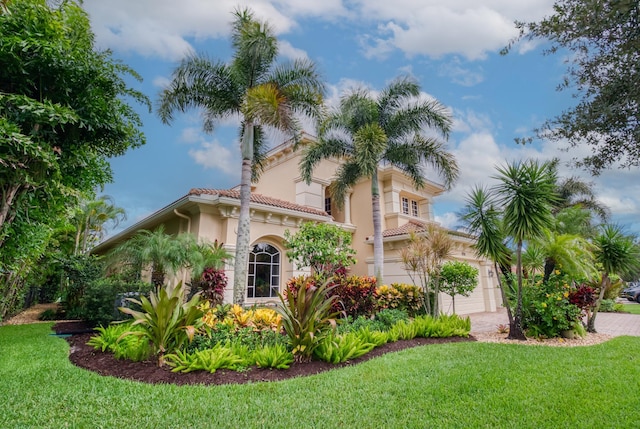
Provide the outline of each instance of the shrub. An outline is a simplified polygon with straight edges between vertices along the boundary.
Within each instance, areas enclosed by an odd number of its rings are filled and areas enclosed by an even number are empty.
[[[252,355],[254,363],[260,368],[288,369],[294,359],[292,354],[283,344],[277,344],[273,345],[268,345],[255,350]]]
[[[98,334],[93,336],[87,344],[93,347],[97,350],[113,352],[115,359],[126,359],[134,361],[141,361],[149,357],[151,353],[151,349],[147,338],[132,336],[126,336],[122,338],[122,334],[131,330],[139,330],[139,327],[132,327],[130,322],[123,324],[117,324],[96,328]]]
[[[138,298],[142,295],[149,292],[153,288],[151,284],[142,282],[128,283],[118,279],[106,278],[108,279],[98,279],[89,283],[85,289],[78,308],[77,309],[77,317],[89,322],[94,326],[107,326],[111,321],[124,320],[129,317],[117,309],[121,306],[129,306],[129,301],[126,300],[127,297],[134,297]],[[133,307],[134,309],[139,310],[139,307]]]
[[[453,315],[442,315],[435,318],[431,316],[427,315],[416,317],[413,321],[416,327],[418,337],[431,338],[466,337],[470,336],[471,324],[469,317],[464,318],[464,319],[454,313]]]
[[[600,308],[599,311],[602,312],[620,312],[623,310],[624,306],[621,304],[615,303],[617,302],[613,299],[603,299],[600,304]]]
[[[336,312],[340,311],[343,315],[355,317],[361,315],[370,315],[374,313],[377,305],[376,290],[376,278],[367,276],[352,276],[346,277],[340,276],[336,276],[332,279],[332,283],[335,287],[332,290],[331,295],[336,295],[339,299],[334,303],[333,310]]]
[[[172,367],[172,372],[181,372],[186,373],[198,370],[203,370],[212,373],[219,369],[228,369],[235,370],[248,365],[247,361],[237,354],[228,346],[218,345],[213,348],[189,353],[187,352],[178,350],[165,356],[167,364]]]
[[[283,345],[287,345],[287,337],[277,332],[266,330],[257,331],[249,327],[239,328],[229,325],[224,325],[220,324],[214,329],[207,330],[207,334],[199,334],[195,336],[191,343],[187,346],[187,350],[191,351],[208,349],[218,344],[228,345],[237,344],[245,346],[252,351],[266,346]]]
[[[406,310],[396,309],[384,309],[379,312],[375,315],[375,319],[381,322],[384,326],[386,331],[387,330],[391,329],[394,325],[400,321],[409,321],[409,316]]]
[[[326,283],[318,287],[311,282],[301,287],[296,291],[287,289],[284,295],[278,295],[282,304],[277,311],[282,315],[282,325],[288,337],[295,360],[300,362],[310,360],[316,347],[330,332],[336,325],[336,314],[332,312],[332,306],[337,297],[329,295],[333,287]]]
[[[386,331],[389,327],[382,322],[374,318],[362,316],[358,316],[358,317],[354,319],[350,317],[341,320],[337,327],[337,332],[341,334],[350,332],[354,332],[363,329],[368,329],[372,331]]]
[[[560,337],[563,331],[573,329],[577,323],[580,323],[581,309],[576,305],[570,302],[570,287],[563,281],[556,282],[551,281],[523,287],[523,327],[531,337]]]
[[[341,334],[343,335],[335,334],[326,336],[318,345],[313,354],[323,361],[335,364],[341,363],[351,359],[355,359],[371,351],[375,346],[375,344],[366,342],[363,338],[356,333]]]
[[[421,288],[414,285],[395,283],[390,285],[383,285],[377,288],[376,293],[378,309],[397,309],[406,311],[411,317],[424,312],[424,294]]]
[[[227,286],[228,280],[224,270],[223,269],[205,268],[202,273],[199,280],[196,285],[201,294],[202,299],[208,300],[212,306],[222,304],[224,296],[224,291]]]
[[[139,331],[133,330],[123,333],[121,337],[131,335],[145,337],[149,340],[153,348],[153,352],[158,356],[158,366],[162,366],[164,362],[164,355],[178,349],[193,338],[201,320],[202,312],[198,307],[199,295],[194,296],[190,301],[183,302],[185,288],[180,282],[176,287],[166,286],[160,287],[157,293],[151,292],[148,300],[144,295],[138,300],[131,298],[127,299],[140,306],[142,310],[138,311],[128,308],[119,308],[123,312],[134,317],[133,326],[139,326],[143,329]]]

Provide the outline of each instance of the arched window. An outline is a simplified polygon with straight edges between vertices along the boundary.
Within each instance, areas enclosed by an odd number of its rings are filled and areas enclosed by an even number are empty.
[[[249,256],[248,279],[248,283],[247,298],[271,298],[276,297],[279,290],[280,280],[280,253],[278,249],[267,243],[258,243],[253,246]]]

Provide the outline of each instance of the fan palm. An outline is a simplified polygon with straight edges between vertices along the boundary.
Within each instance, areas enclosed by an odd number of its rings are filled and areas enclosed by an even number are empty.
[[[171,84],[162,93],[160,99],[159,114],[164,123],[171,123],[175,111],[183,112],[192,108],[203,108],[205,131],[212,131],[218,120],[237,115],[241,117],[240,145],[242,160],[240,191],[240,208],[234,272],[234,303],[243,304],[246,291],[246,284],[250,238],[250,222],[249,209],[251,180],[258,177],[260,163],[265,153],[263,127],[270,127],[292,134],[296,139],[301,130],[298,113],[315,118],[321,115],[324,87],[313,63],[307,60],[298,60],[288,65],[275,65],[278,47],[273,29],[266,23],[257,21],[248,9],[235,11],[231,37],[235,55],[229,64],[211,60],[205,56],[192,55],[185,58],[173,73]]]
[[[451,186],[458,176],[458,166],[452,155],[446,151],[444,144],[439,138],[423,135],[427,128],[434,130],[441,138],[447,138],[451,127],[451,120],[445,107],[436,100],[425,100],[420,98],[420,88],[418,83],[410,77],[400,77],[393,81],[376,97],[368,90],[360,88],[352,90],[341,98],[340,106],[332,112],[320,127],[318,143],[308,147],[301,163],[301,174],[307,183],[311,182],[314,167],[323,159],[340,158],[342,163],[330,188],[331,195],[339,207],[343,206],[346,193],[363,177],[371,180],[372,211],[374,246],[374,270],[380,285],[383,277],[383,254],[378,167],[381,162],[386,162],[400,169],[410,177],[417,188],[424,186],[424,163],[429,164],[441,175],[447,187]]]
[[[104,195],[96,199],[83,201],[78,212],[74,218],[76,233],[75,239],[74,254],[83,254],[88,252],[90,246],[99,240],[103,237],[105,224],[111,223],[114,227],[118,225],[120,221],[126,220],[126,214],[124,209],[116,206],[111,196]]]

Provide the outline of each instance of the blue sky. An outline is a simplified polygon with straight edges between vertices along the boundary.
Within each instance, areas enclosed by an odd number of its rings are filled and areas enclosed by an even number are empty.
[[[180,2],[161,0],[84,0],[84,6],[90,15],[98,47],[108,49],[142,76],[144,82],[131,81],[131,85],[148,95],[155,104],[161,89],[182,57],[189,52],[207,53],[210,57],[227,61],[231,55],[229,32],[233,9],[249,6],[258,18],[268,20],[276,30],[280,44],[280,59],[284,61],[307,56],[316,62],[327,84],[327,103],[335,106],[342,92],[357,85],[376,91],[398,75],[409,73],[418,79],[426,96],[433,96],[451,109],[455,125],[448,143],[461,168],[461,178],[452,190],[436,199],[434,209],[437,220],[449,228],[457,225],[455,213],[462,205],[466,194],[476,184],[490,184],[496,165],[525,158],[549,159],[555,157],[566,161],[589,154],[587,147],[561,151],[562,145],[543,141],[527,146],[516,145],[513,138],[530,136],[535,127],[575,103],[570,91],[555,91],[566,69],[563,53],[542,56],[543,44],[522,43],[505,57],[498,53],[517,33],[513,21],[536,21],[551,12],[552,0],[262,0],[244,2],[229,0],[184,0]],[[112,161],[115,181],[103,190],[127,211],[128,219],[119,228],[132,224],[185,194],[193,187],[229,188],[239,183],[240,157],[237,141],[237,121],[231,119],[217,128],[213,134],[203,134],[197,110],[181,116],[170,126],[162,124],[156,115],[139,106],[148,144]],[[561,168],[563,176],[580,176],[594,183],[599,200],[611,208],[614,220],[633,232],[640,233],[640,173],[639,169],[606,171],[600,177],[590,177],[584,171]],[[272,145],[281,143],[279,136],[273,136]]]

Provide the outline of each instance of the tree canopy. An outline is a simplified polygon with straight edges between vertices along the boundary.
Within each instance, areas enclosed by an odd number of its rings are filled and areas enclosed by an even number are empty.
[[[148,104],[147,98],[127,85],[125,76],[139,77],[130,68],[112,58],[110,51],[96,51],[88,16],[76,1],[50,3],[45,0],[11,0],[0,3],[0,270],[0,290],[19,290],[14,283],[23,276],[25,270],[39,258],[61,218],[69,217],[81,197],[95,195],[95,190],[111,180],[111,171],[108,160],[144,143],[139,116],[129,104],[131,100]]]
[[[640,104],[640,15],[640,3],[636,0],[557,0],[554,5],[554,13],[538,22],[520,22],[516,24],[521,33],[519,39],[548,39],[552,46],[544,52],[548,54],[568,50],[567,60],[568,66],[566,76],[559,86],[560,89],[574,89],[579,100],[577,104],[546,123],[538,132],[540,136],[556,141],[567,141],[571,147],[589,145],[593,154],[575,162],[595,174],[610,166],[631,167],[640,165],[640,118],[638,111]]]

